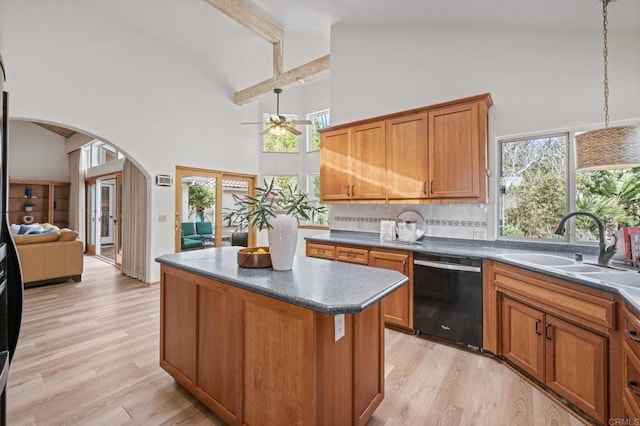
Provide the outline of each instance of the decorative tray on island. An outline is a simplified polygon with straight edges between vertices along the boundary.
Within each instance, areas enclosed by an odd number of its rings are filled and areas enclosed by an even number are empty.
[[[272,267],[271,259],[269,251],[269,247],[251,247],[240,249],[237,254],[237,260],[238,266],[245,268],[268,268]]]

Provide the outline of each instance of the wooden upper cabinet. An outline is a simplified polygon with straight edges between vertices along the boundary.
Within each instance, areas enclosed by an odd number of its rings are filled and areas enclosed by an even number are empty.
[[[384,121],[380,122],[322,133],[321,158],[320,172],[322,177],[321,182],[321,197],[322,201],[343,200],[384,200],[385,194]]]
[[[349,169],[350,168],[351,142],[351,130],[347,128],[323,133],[320,153],[321,159],[320,163],[321,185],[321,199],[325,201],[336,200],[345,200],[349,199],[351,181]]]
[[[492,104],[490,93],[333,127],[322,131],[321,162],[321,200],[325,202],[346,201],[353,202],[359,200],[364,202],[382,200],[389,203],[482,203],[487,201],[487,151],[488,109]]]
[[[351,182],[350,195],[352,199],[373,200],[384,199],[386,195],[385,186],[385,153],[384,149],[385,143],[385,122],[381,121],[358,126],[352,128],[351,143],[351,155],[350,164]]]
[[[486,166],[486,129],[482,138],[479,121],[480,111],[480,103],[472,103],[463,105],[451,106],[429,112],[429,193],[430,197],[451,198],[486,198],[486,178],[484,178]]]
[[[419,199],[428,197],[428,180],[427,119],[428,115],[423,113],[409,115],[386,121],[386,175],[387,195],[388,199]]]

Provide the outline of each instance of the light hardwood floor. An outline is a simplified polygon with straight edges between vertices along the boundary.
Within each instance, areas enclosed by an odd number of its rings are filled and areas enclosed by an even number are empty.
[[[91,257],[85,257],[85,272],[81,283],[71,282],[26,290],[22,329],[18,348],[10,373],[8,387],[8,425],[158,425],[162,424],[217,425],[224,424],[204,406],[182,389],[159,365],[159,286],[146,287],[138,281],[126,277],[111,265]],[[411,336],[386,330],[386,371],[385,398],[368,425],[579,425],[583,423],[504,366],[489,358]]]

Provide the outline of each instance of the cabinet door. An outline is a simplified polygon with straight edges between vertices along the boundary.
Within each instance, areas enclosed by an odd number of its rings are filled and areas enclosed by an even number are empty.
[[[385,142],[386,156],[386,173],[387,197],[391,199],[419,199],[428,197],[428,183],[427,114],[415,114],[386,121],[386,138]]]
[[[205,395],[211,405],[218,406],[225,410],[225,421],[231,423],[238,423],[241,409],[242,357],[242,334],[238,332],[237,324],[242,323],[242,315],[243,301],[230,294],[228,285],[220,283],[208,283],[208,286],[198,286],[197,333],[197,378],[196,385]]]
[[[544,350],[544,313],[504,296],[502,300],[502,354],[513,363],[540,380],[544,380],[544,367],[545,363]]]
[[[161,367],[170,372],[180,382],[186,385],[194,384],[196,379],[196,302],[197,292],[196,284],[188,280],[185,275],[179,272],[168,272],[163,266],[161,281],[161,326],[160,363]]]
[[[397,289],[382,300],[385,323],[394,325],[413,330],[413,281],[410,272],[410,265],[411,259],[410,254],[402,253],[391,253],[375,251],[369,251],[369,266],[399,271],[409,277],[409,282],[403,286]]]
[[[486,126],[479,126],[479,107],[478,103],[447,107],[429,112],[428,128],[429,136],[429,191],[431,197],[444,198],[478,198],[486,192],[486,135],[481,137],[480,131],[486,132]],[[484,188],[481,192],[481,172]]]
[[[351,139],[351,132],[349,128],[332,131],[327,131],[321,135],[320,165],[321,185],[321,201],[340,200],[346,200],[350,198],[351,191],[350,168],[350,159],[351,151],[350,147]]]
[[[385,125],[384,121],[377,122],[358,126],[352,128],[351,151],[351,160],[350,167],[352,184],[350,190],[352,199],[364,199],[369,200],[380,199],[384,199],[386,195],[385,184]]]
[[[603,423],[605,419],[606,403],[606,395],[607,347],[607,338],[603,337],[555,317],[547,313],[545,327],[546,349],[546,384],[551,388],[592,416]]]

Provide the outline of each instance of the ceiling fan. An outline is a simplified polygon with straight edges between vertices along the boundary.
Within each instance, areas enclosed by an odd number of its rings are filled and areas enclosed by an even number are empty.
[[[262,135],[270,132],[277,135],[282,135],[289,132],[297,136],[302,133],[291,125],[309,125],[313,122],[309,120],[287,120],[287,118],[279,113],[279,96],[282,92],[282,88],[275,88],[274,92],[277,98],[277,104],[276,113],[269,116],[269,126],[259,134]],[[244,122],[240,124],[266,124],[263,122]]]

